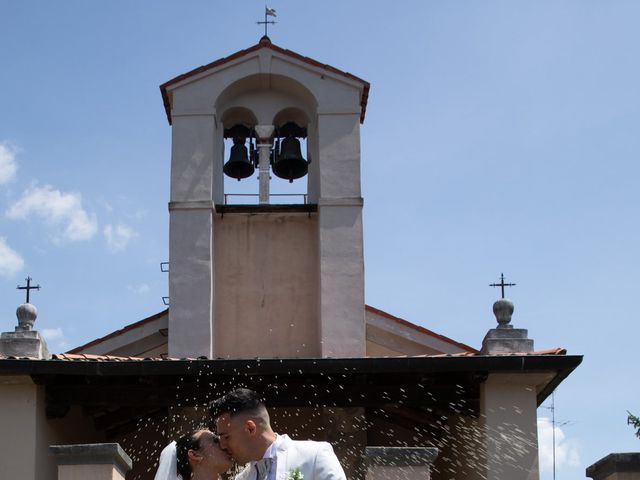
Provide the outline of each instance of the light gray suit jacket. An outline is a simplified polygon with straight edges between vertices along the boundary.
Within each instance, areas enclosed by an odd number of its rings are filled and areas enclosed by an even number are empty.
[[[299,468],[305,480],[346,480],[345,474],[330,444],[326,442],[304,441],[297,441],[290,439],[287,435],[283,435],[283,440],[276,452],[276,480],[288,480],[292,472]],[[256,480],[256,470],[253,466],[255,462],[251,462],[246,468],[237,475],[236,480]]]

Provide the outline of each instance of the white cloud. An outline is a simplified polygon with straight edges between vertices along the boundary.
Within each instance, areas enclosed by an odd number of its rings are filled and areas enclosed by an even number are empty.
[[[63,332],[61,328],[50,328],[46,329],[43,329],[41,332],[45,339],[46,340],[50,341],[54,341],[59,340],[64,338],[64,336]]]
[[[59,352],[67,350],[69,346],[69,344],[61,327],[56,328],[46,328],[40,331],[47,344],[48,349],[52,352]]]
[[[551,419],[546,417],[539,417],[538,422],[539,456],[541,473],[548,473],[552,472],[553,466],[553,435],[554,429]],[[555,451],[556,469],[560,469],[564,467],[578,467],[580,464],[579,452],[577,446],[571,439],[567,439],[565,434],[561,428],[556,423],[555,430]]]
[[[108,213],[112,213],[114,210],[113,206],[108,202],[103,200],[102,205],[104,208]]]
[[[107,224],[104,229],[104,234],[107,241],[107,245],[110,251],[116,253],[124,250],[127,246],[131,239],[138,235],[132,228],[122,224],[115,225]]]
[[[134,218],[138,220],[142,219],[146,217],[148,213],[148,211],[144,209],[139,209],[134,213],[133,218]]]
[[[7,277],[11,277],[23,269],[24,265],[24,261],[22,257],[6,243],[6,239],[4,237],[0,237],[0,275]]]
[[[139,285],[130,285],[128,286],[128,290],[136,294],[140,295],[144,295],[150,292],[150,287],[147,283],[143,283]]]
[[[73,192],[66,193],[47,185],[41,187],[36,185],[27,189],[19,200],[8,209],[7,216],[13,219],[25,219],[32,215],[40,217],[49,225],[57,229],[54,235],[54,240],[64,239],[71,241],[78,241],[87,240],[93,237],[97,231],[97,222],[95,214],[89,214],[82,206],[81,194]]]
[[[5,142],[0,144],[0,184],[5,184],[14,178],[17,170],[17,163],[15,159],[16,149]]]

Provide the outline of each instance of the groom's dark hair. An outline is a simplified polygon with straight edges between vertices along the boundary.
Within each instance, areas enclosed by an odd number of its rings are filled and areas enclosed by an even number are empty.
[[[239,388],[229,392],[223,396],[213,401],[209,405],[209,412],[212,418],[216,418],[226,413],[233,415],[239,413],[251,413],[257,416],[262,416],[263,412],[266,413],[266,408],[261,398],[258,393],[252,390],[244,388]]]

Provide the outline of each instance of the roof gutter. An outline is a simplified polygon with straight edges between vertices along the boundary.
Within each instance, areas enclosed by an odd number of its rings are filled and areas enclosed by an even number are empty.
[[[569,375],[582,361],[583,357],[579,355],[506,355],[502,356],[453,356],[419,357],[343,358],[232,359],[199,359],[165,360],[154,359],[109,361],[93,360],[62,360],[0,359],[0,375],[67,375],[116,376],[146,375],[153,376],[176,375],[198,375],[201,371],[224,376],[251,375],[285,375],[289,376],[306,375],[316,372],[333,373],[361,373],[370,372],[378,374],[409,373],[461,373],[474,371],[492,373],[558,371],[554,381],[556,385]]]

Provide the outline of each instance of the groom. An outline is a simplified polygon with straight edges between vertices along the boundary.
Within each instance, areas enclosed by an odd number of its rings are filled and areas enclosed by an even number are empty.
[[[214,401],[210,404],[209,411],[215,423],[216,430],[220,440],[220,446],[226,451],[240,464],[249,464],[235,479],[239,480],[346,480],[344,472],[329,443],[310,441],[294,441],[286,435],[278,435],[272,430],[268,412],[257,393],[248,389],[240,388],[230,392]]]

